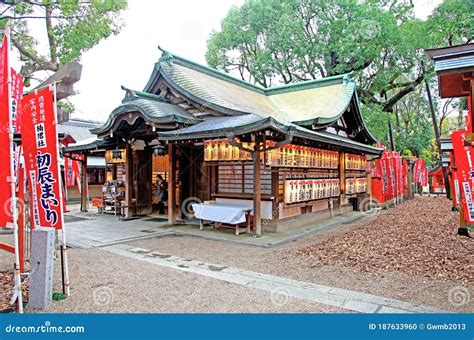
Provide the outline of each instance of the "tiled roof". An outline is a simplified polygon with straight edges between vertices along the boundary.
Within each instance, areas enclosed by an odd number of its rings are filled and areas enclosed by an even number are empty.
[[[163,135],[169,134],[174,135],[181,135],[183,136],[196,134],[201,133],[219,131],[223,131],[234,128],[241,128],[247,125],[260,124],[266,119],[253,114],[244,114],[246,115],[233,116],[211,117],[200,123],[171,132],[164,132]]]
[[[280,121],[307,125],[316,124],[323,124],[337,120],[350,104],[355,92],[355,83],[349,79],[349,74],[267,88],[263,88],[243,81],[221,72],[176,56],[171,56],[166,52],[160,61],[155,65],[155,69],[144,91],[153,92],[157,77],[161,75],[179,91],[202,105],[231,115],[242,114],[256,114],[262,117],[272,117]]]
[[[471,56],[466,56],[453,59],[449,59],[435,60],[434,66],[436,72],[449,70],[456,69],[461,69],[470,67],[474,67],[474,55],[469,55]]]
[[[70,119],[69,121],[63,122],[58,124],[57,127],[58,133],[64,133],[65,135],[69,135],[77,142],[91,138],[94,138],[94,136],[91,132],[90,129],[96,128],[102,124],[98,122],[87,121],[76,119]]]
[[[127,90],[127,96],[123,99],[122,104],[113,110],[105,124],[97,129],[91,131],[96,134],[101,133],[109,128],[113,123],[116,117],[122,113],[139,111],[148,121],[155,123],[167,123],[174,122],[192,124],[198,122],[192,115],[182,108],[167,101],[165,99],[155,95],[138,91]]]
[[[217,117],[210,118],[198,124],[177,130],[166,132],[158,132],[159,140],[181,140],[197,138],[207,139],[220,138],[225,138],[228,132],[232,132],[239,134],[249,133],[264,128],[271,128],[286,134],[290,133],[294,136],[312,141],[321,142],[339,146],[356,151],[362,151],[371,154],[380,154],[383,150],[340,136],[330,133],[315,131],[310,130],[292,123],[283,124],[279,122],[271,117],[264,118],[251,114],[246,115]]]

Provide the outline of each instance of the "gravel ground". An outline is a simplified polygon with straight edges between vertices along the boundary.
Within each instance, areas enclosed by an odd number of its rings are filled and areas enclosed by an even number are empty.
[[[274,305],[270,293],[201,276],[174,270],[116,255],[100,249],[92,250],[69,249],[69,255],[72,296],[66,300],[55,302],[48,312],[242,312],[345,312],[336,308],[295,299],[282,306]],[[395,270],[363,270],[357,267],[343,266],[339,263],[315,264],[314,258],[297,254],[301,249],[338,239],[355,229],[371,223],[370,219],[351,224],[341,225],[281,246],[272,248],[261,248],[220,241],[207,240],[202,238],[182,236],[171,236],[131,242],[131,245],[185,258],[194,259],[216,264],[232,266],[254,271],[359,291],[398,299],[458,312],[474,312],[474,297],[466,304],[455,306],[449,301],[449,291],[454,287],[460,287],[462,282],[446,279],[437,279]],[[0,270],[11,269],[13,258],[11,254],[0,251]],[[60,275],[58,262],[56,261],[55,290],[60,292]],[[471,281],[463,283],[473,297],[474,286]],[[12,237],[0,235],[0,241],[9,241]]]
[[[127,258],[101,250],[89,250],[71,249],[68,254],[70,262],[71,297],[61,301],[57,301],[45,312],[58,313],[117,313],[121,312],[144,313],[247,313],[251,312],[260,313],[318,313],[343,312],[343,310],[319,304],[293,299],[281,300],[270,293],[197,275],[174,270]],[[59,266],[56,265],[55,290],[61,291]],[[282,306],[280,301],[285,302]]]
[[[441,280],[394,270],[380,270],[376,268],[372,271],[332,264],[324,265],[315,265],[312,257],[297,255],[297,250],[329,241],[335,238],[343,237],[348,232],[363,225],[373,223],[380,215],[375,218],[333,228],[291,243],[272,248],[260,248],[219,241],[208,240],[195,237],[173,236],[137,241],[129,243],[131,245],[185,258],[194,259],[216,264],[232,266],[254,271],[300,280],[364,292],[376,295],[389,297],[439,308],[455,312],[474,312],[474,297],[460,306],[451,303],[449,297],[450,289],[468,289],[469,295],[474,296],[474,285],[470,282],[454,281],[445,278]],[[450,204],[446,199],[445,204]],[[391,211],[387,210],[383,215]]]
[[[336,313],[345,311],[339,308],[293,299],[283,299],[279,296],[266,292],[201,276],[174,270],[127,258],[101,250],[68,249],[68,253],[71,288],[71,297],[61,301],[53,301],[53,305],[44,312],[51,313],[200,313],[306,313]],[[12,270],[14,255],[0,250],[0,271]],[[59,261],[55,261],[55,291],[62,292],[60,266]],[[0,242],[11,243],[14,238],[10,235],[0,235]]]

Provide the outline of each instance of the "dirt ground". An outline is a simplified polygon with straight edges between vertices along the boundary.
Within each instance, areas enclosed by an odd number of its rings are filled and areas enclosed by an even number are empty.
[[[455,235],[457,214],[448,210],[450,202],[442,198],[421,197],[384,211],[372,218],[323,230],[313,235],[278,247],[264,248],[186,236],[169,236],[132,242],[128,244],[171,255],[239,268],[389,297],[455,312],[474,312],[474,290],[472,265],[473,239],[461,239]],[[48,312],[270,312],[345,312],[336,308],[294,299],[283,306],[276,306],[269,293],[192,274],[182,272],[119,256],[100,249],[91,250],[69,249],[69,255],[72,296],[66,300],[55,302]],[[8,268],[12,262],[9,254],[0,251],[0,270]],[[60,291],[60,268],[56,264],[55,290]],[[390,245],[390,250],[401,248],[400,241],[407,247],[402,251],[385,251],[382,247]],[[442,275],[431,275],[425,270],[430,267]],[[385,230],[388,236],[382,237],[375,229]],[[385,256],[389,265],[381,267]],[[421,227],[426,235],[417,237],[419,233]],[[366,235],[373,235],[372,241],[367,242]],[[467,259],[459,259],[457,253],[463,254]],[[398,261],[403,262],[402,266],[393,265]],[[8,237],[0,236],[0,242]],[[375,262],[366,262],[373,257]],[[406,237],[396,235],[402,232]],[[447,251],[449,260],[445,260]]]
[[[454,312],[474,312],[473,260],[474,248],[474,240],[456,236],[458,214],[450,211],[451,202],[442,198],[420,197],[391,209],[385,210],[375,217],[357,222],[353,224],[341,225],[305,238],[275,248],[260,248],[192,237],[167,237],[131,242],[134,246],[191,259],[196,259],[212,263],[231,266],[290,278],[385,296],[439,308]],[[384,244],[396,249],[400,238],[408,243],[407,250],[389,252],[385,255],[391,264],[399,261],[402,265],[379,266],[367,264],[367,258],[373,257],[378,259],[375,263],[379,263],[378,254],[384,252]],[[349,239],[358,247],[358,253],[367,254],[360,262],[350,260],[354,252],[350,247],[341,252],[340,243]],[[382,239],[376,229],[387,229],[387,237]],[[373,242],[362,243],[368,237],[378,240],[378,246],[374,246]],[[409,236],[396,238],[393,233],[403,233]],[[437,275],[435,274],[454,271],[456,275]],[[448,252],[454,261],[445,261]],[[317,252],[305,253],[309,249],[317,249]],[[461,253],[465,258],[456,257],[457,252]],[[435,275],[427,275],[431,268]],[[466,289],[469,295],[466,300]],[[317,259],[325,259],[324,263]]]

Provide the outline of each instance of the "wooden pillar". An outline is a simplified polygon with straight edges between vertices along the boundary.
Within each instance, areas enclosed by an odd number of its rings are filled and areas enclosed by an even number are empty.
[[[168,222],[171,226],[176,224],[176,163],[175,165],[176,157],[175,148],[174,144],[170,143],[168,145],[169,176],[168,183]]]
[[[210,181],[209,185],[210,195],[211,200],[215,199],[213,195],[217,193],[217,182],[218,178],[217,174],[218,174],[216,165],[210,165],[208,166],[210,177]]]
[[[277,224],[279,223],[279,202],[280,204],[279,197],[279,173],[278,169],[272,169],[271,176],[271,194],[273,198],[272,201],[272,223],[276,225]]]
[[[261,152],[259,152],[260,147],[258,139],[255,144],[255,150],[252,154],[253,162],[254,186],[253,198],[254,222],[254,226],[257,237],[259,237],[262,235],[261,206]]]
[[[87,185],[87,154],[84,154],[84,158],[82,162],[81,163],[81,175],[82,173],[81,180],[81,212],[87,212],[88,210]]]
[[[132,198],[133,198],[133,156],[131,147],[127,143],[126,150],[126,156],[125,173],[126,177],[125,186],[125,205],[126,207],[124,213],[124,218],[128,218],[132,216],[133,208]]]

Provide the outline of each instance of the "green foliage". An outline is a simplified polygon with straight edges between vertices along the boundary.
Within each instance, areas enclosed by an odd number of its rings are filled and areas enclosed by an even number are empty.
[[[67,298],[67,295],[63,293],[57,292],[53,292],[52,297],[53,301],[59,301],[63,300]]]
[[[436,151],[433,147],[433,128],[429,108],[420,87],[425,79],[434,77],[423,49],[469,42],[473,36],[473,24],[474,3],[469,0],[446,0],[438,6],[426,21],[415,18],[410,1],[368,0],[286,0],[248,0],[240,7],[233,7],[222,22],[220,31],[213,32],[209,37],[206,59],[210,66],[228,72],[237,72],[244,79],[266,87],[286,83],[308,80],[351,72],[357,83],[366,122],[373,134],[387,145],[389,118],[394,128],[394,138],[397,151],[424,157],[430,163],[436,160]]]
[[[442,4],[435,9],[426,24],[427,28],[427,36],[432,45],[439,47],[456,45],[465,43],[471,41],[474,36],[474,20],[473,16],[474,10],[474,1],[470,0],[445,0]]]
[[[0,11],[4,14],[0,21],[0,25],[5,26],[6,18],[11,19],[13,45],[19,50],[21,59],[24,63],[21,72],[25,79],[25,84],[29,85],[29,80],[37,71],[57,71],[61,65],[71,61],[78,61],[83,53],[96,45],[102,40],[120,31],[122,24],[120,17],[121,11],[127,7],[127,0],[93,0],[89,1],[49,0],[18,2],[0,4]],[[42,32],[31,31],[28,24],[31,17],[35,20],[45,20],[46,35]],[[37,51],[38,39],[47,38],[48,54],[42,55]]]
[[[62,2],[57,9],[59,13],[71,17],[67,20],[59,21],[52,29],[58,45],[58,58],[62,64],[75,60],[79,60],[82,53],[93,47],[102,40],[112,35],[116,34],[120,31],[122,24],[117,14],[128,5],[126,0],[120,0],[98,1],[92,1],[89,5],[83,4],[79,5],[75,2],[67,1]]]
[[[71,102],[66,99],[65,100],[59,101],[58,104],[58,110],[60,110],[69,114],[69,115],[73,113],[75,111],[75,107],[74,106]]]

